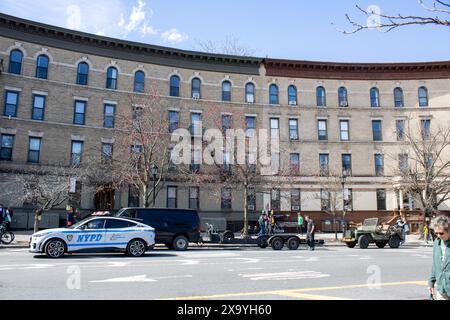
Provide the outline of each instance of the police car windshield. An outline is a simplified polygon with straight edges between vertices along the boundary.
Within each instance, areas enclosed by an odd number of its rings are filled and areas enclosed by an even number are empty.
[[[117,213],[113,214],[113,216],[117,216],[117,217],[121,216],[122,212],[123,212],[127,209],[125,208],[120,209]]]

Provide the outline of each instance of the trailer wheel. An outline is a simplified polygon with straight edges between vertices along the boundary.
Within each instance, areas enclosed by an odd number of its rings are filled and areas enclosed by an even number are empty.
[[[299,239],[295,237],[290,237],[287,242],[287,246],[289,249],[290,250],[297,250],[300,244],[300,243]]]
[[[282,249],[284,245],[284,240],[280,237],[276,237],[271,240],[271,245],[273,249],[274,250],[282,250]]]

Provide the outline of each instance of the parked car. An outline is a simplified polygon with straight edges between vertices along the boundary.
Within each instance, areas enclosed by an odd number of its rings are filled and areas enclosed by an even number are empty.
[[[155,231],[153,227],[144,224],[130,219],[111,217],[92,217],[79,222],[68,228],[47,229],[33,234],[31,238],[29,251],[33,253],[44,253],[50,258],[61,258],[65,253],[80,252],[97,252],[124,251],[128,256],[138,257],[144,255],[147,250],[152,249],[155,243]]]
[[[156,243],[160,243],[164,244],[170,249],[174,249],[178,251],[186,250],[188,248],[189,242],[200,242],[200,232],[201,228],[200,219],[197,211],[189,209],[146,208],[124,208],[116,213],[116,217],[124,217],[136,219],[155,228],[156,232]]]

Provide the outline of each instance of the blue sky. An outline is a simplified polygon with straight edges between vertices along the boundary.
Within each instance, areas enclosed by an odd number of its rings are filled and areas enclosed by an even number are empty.
[[[279,0],[275,1],[255,0],[232,0],[224,1],[200,0],[23,0],[0,0],[0,12],[45,23],[111,37],[190,50],[199,50],[198,41],[222,42],[227,38],[235,38],[239,40],[239,44],[250,49],[254,56],[305,60],[361,62],[389,62],[450,60],[450,27],[427,26],[423,27],[411,27],[386,33],[371,30],[352,35],[344,35],[335,28],[351,29],[345,18],[346,12],[363,23],[366,19],[355,9],[355,3],[365,8],[374,4],[384,13],[425,14],[424,9],[419,5],[417,0],[358,0],[313,0]]]

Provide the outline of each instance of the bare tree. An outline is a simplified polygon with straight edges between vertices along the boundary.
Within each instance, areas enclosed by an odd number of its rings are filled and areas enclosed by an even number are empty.
[[[196,40],[195,48],[200,51],[208,53],[223,54],[229,55],[246,56],[251,56],[255,54],[255,50],[248,47],[244,45],[240,44],[240,40],[234,36],[228,36],[222,41],[200,40]]]
[[[337,30],[345,34],[353,34],[363,30],[371,30],[376,29],[382,32],[388,32],[398,28],[414,25],[435,25],[447,27],[450,27],[450,2],[437,0],[433,1],[427,1],[432,4],[428,5],[425,0],[418,0],[418,4],[425,10],[423,15],[386,14],[381,13],[381,10],[376,6],[371,6],[367,9],[363,9],[360,5],[356,5],[357,10],[364,15],[368,20],[364,23],[358,22],[346,14],[346,18],[353,28],[354,29],[348,31],[340,29]]]
[[[404,162],[396,155],[388,154],[390,158],[394,159],[393,163],[399,163],[399,166],[395,169],[396,177],[392,183],[399,185],[406,192],[413,194],[420,200],[424,214],[424,221],[433,214],[439,212],[438,207],[450,198],[450,128],[446,128],[438,127],[432,131],[425,122],[418,125],[418,130],[412,130],[409,128],[404,134],[404,144],[401,149],[401,153],[405,155]]]

